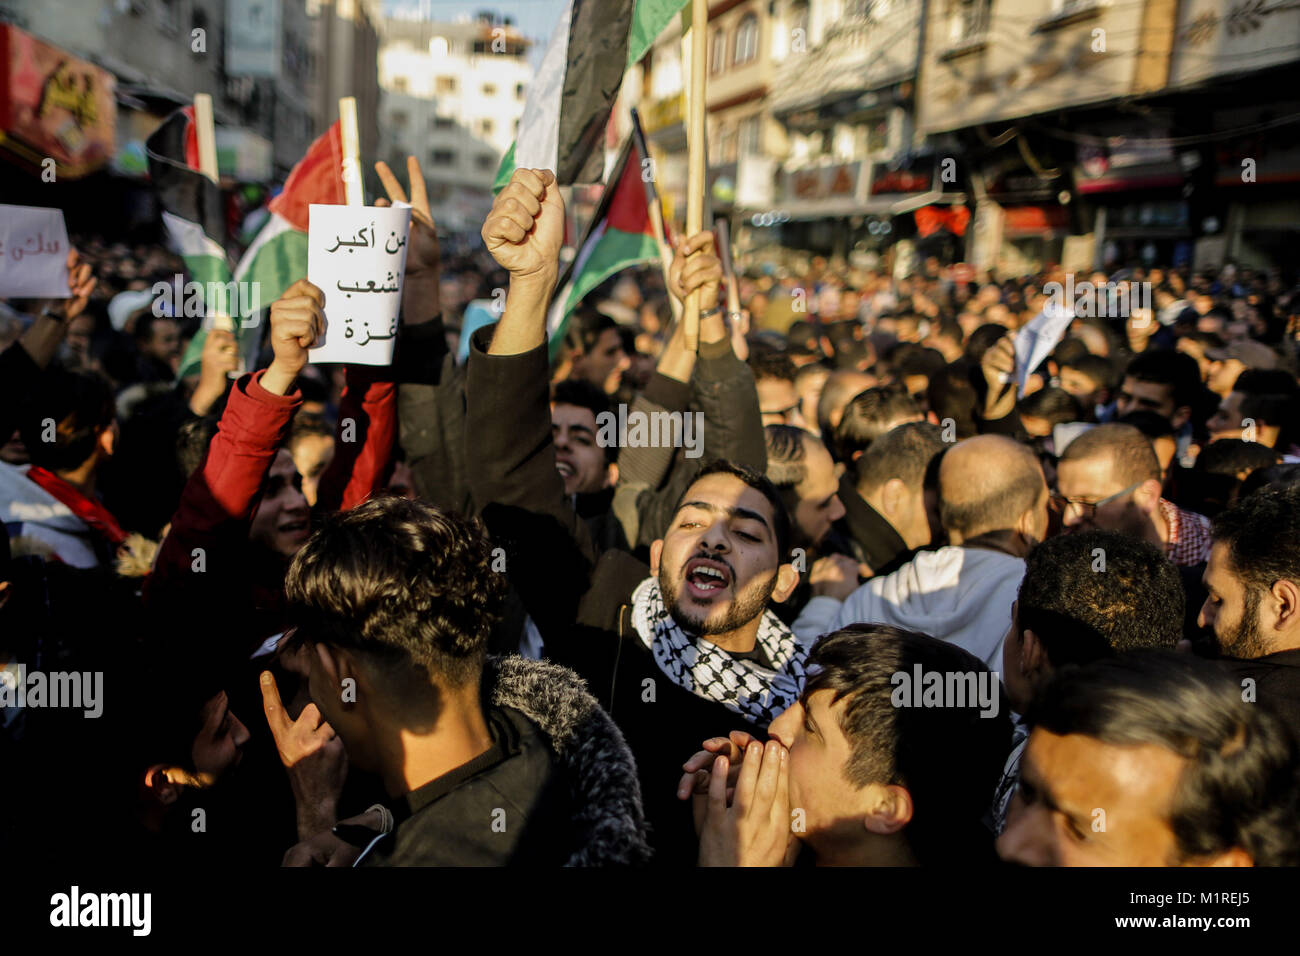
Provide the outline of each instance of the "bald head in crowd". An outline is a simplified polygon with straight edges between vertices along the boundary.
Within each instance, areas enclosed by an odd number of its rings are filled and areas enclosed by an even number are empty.
[[[945,454],[939,469],[940,518],[951,544],[960,545],[982,535],[998,532],[1013,534],[1017,549],[1027,550],[1046,536],[1048,522],[1047,507],[1048,490],[1038,459],[1028,447],[1004,436],[982,435],[958,443]]]

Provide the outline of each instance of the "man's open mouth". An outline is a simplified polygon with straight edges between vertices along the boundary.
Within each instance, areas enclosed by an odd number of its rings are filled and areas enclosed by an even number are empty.
[[[686,564],[684,576],[686,584],[693,596],[702,599],[709,599],[717,596],[731,586],[733,578],[730,568],[723,562],[705,558],[693,558]]]
[[[281,524],[278,529],[280,533],[292,535],[306,535],[310,529],[310,524],[308,519],[304,518],[287,522]]]
[[[561,477],[566,479],[575,475],[577,471],[572,464],[564,461],[557,461],[556,467]]]

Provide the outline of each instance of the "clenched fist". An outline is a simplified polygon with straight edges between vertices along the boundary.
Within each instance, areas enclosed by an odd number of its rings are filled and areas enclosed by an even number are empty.
[[[324,328],[324,295],[320,289],[304,278],[292,285],[272,306],[270,312],[270,338],[275,358],[261,380],[262,387],[274,394],[286,395],[297,376],[308,361],[308,350],[315,345]]]
[[[498,195],[481,231],[486,247],[498,264],[510,272],[512,280],[549,279],[552,283],[558,271],[558,261],[564,233],[564,205],[553,173],[548,170],[516,169],[510,182]]]

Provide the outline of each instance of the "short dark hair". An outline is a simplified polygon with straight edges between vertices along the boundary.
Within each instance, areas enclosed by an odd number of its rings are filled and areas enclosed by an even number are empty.
[[[895,477],[911,488],[919,489],[923,487],[926,474],[933,461],[945,448],[939,426],[923,422],[913,422],[900,425],[878,437],[855,463],[856,487],[860,493],[869,494]]]
[[[978,701],[967,699],[962,707],[949,700],[944,707],[895,706],[894,699],[898,674],[934,673],[978,676],[989,672],[981,660],[956,645],[916,632],[880,624],[856,624],[822,637],[811,650],[802,702],[818,691],[831,690],[834,702],[848,698],[839,724],[853,750],[844,768],[845,778],[858,789],[872,782],[906,787],[914,806],[913,819],[903,831],[920,863],[975,861],[988,852],[992,838],[981,822],[1011,744],[1011,727],[1005,707],[985,716]],[[995,678],[986,678],[999,696],[1002,690]]]
[[[207,454],[211,441],[218,429],[219,418],[213,414],[203,417],[186,421],[177,429],[176,444],[176,456],[177,466],[182,477],[187,480],[202,464]]]
[[[1096,382],[1101,388],[1110,388],[1114,386],[1114,364],[1106,357],[1086,352],[1068,360],[1064,360],[1060,363],[1063,368],[1072,368]]]
[[[779,491],[766,476],[745,465],[722,459],[711,462],[700,469],[679,497],[673,508],[674,515],[680,509],[691,489],[699,480],[714,474],[726,474],[737,478],[750,487],[760,492],[768,500],[773,512],[773,529],[776,539],[779,559],[783,563],[790,550],[792,530],[790,518]]]
[[[1210,475],[1231,477],[1234,481],[1239,473],[1252,471],[1278,463],[1281,454],[1274,449],[1256,442],[1249,442],[1239,439],[1218,439],[1205,446],[1198,455],[1194,467],[1194,471]]]
[[[920,408],[901,384],[896,383],[869,388],[857,393],[844,408],[839,425],[834,429],[833,442],[837,460],[848,463],[855,453],[867,450],[873,442],[888,431],[891,424],[901,418],[921,415]]]
[[[759,349],[751,350],[748,363],[756,383],[764,379],[777,379],[794,383],[796,372],[794,364],[786,353],[782,351]]]
[[[608,396],[602,388],[587,380],[569,378],[556,383],[553,390],[552,402],[556,405],[565,404],[590,410],[598,427],[602,414],[611,413],[612,404]],[[612,462],[616,460],[619,451],[617,443],[610,443],[604,448],[607,460]]]
[[[1269,588],[1277,581],[1284,579],[1300,584],[1300,494],[1300,485],[1292,483],[1265,486],[1240,499],[1213,519],[1212,537],[1215,542],[1226,544],[1232,567],[1253,594]]]
[[[1300,388],[1294,376],[1282,369],[1246,368],[1239,374],[1233,385],[1232,390],[1247,395],[1269,395],[1273,394],[1294,395]]]
[[[1176,350],[1166,349],[1149,349],[1135,356],[1126,367],[1125,376],[1133,378],[1140,382],[1170,386],[1175,408],[1195,405],[1203,389],[1199,364],[1192,357]]]
[[[1158,746],[1189,761],[1176,787],[1169,818],[1180,860],[1195,859],[1241,847],[1257,866],[1293,866],[1300,862],[1300,835],[1295,826],[1298,798],[1296,745],[1279,719],[1260,705],[1243,702],[1240,686],[1212,663],[1172,651],[1145,651],[1058,670],[1036,695],[1025,716],[1027,724],[1059,736],[1081,734],[1113,746]]]
[[[567,345],[572,351],[582,354],[588,353],[594,348],[605,331],[619,328],[618,324],[609,316],[599,311],[593,306],[580,302],[572,313],[565,339]]]
[[[413,661],[452,686],[463,686],[480,676],[490,630],[500,611],[505,591],[503,576],[491,568],[491,546],[481,523],[419,501],[381,496],[350,510],[329,516],[292,560],[284,587],[303,639],[354,649],[388,662]]]
[[[939,373],[930,378],[927,390],[927,400],[930,410],[940,422],[951,420],[955,428],[955,437],[959,440],[972,437],[979,432],[974,416],[979,394],[971,379],[972,374],[982,376],[977,367],[971,366],[963,359],[948,365]]]
[[[33,464],[51,471],[69,470],[79,466],[93,455],[98,436],[111,425],[115,415],[113,391],[107,380],[93,372],[51,368],[41,376],[33,394],[28,397],[20,428],[20,434]],[[43,440],[51,434],[46,426],[50,421],[54,424],[52,441]]]
[[[1053,537],[1037,545],[1028,555],[1017,602],[1017,628],[1035,631],[1053,667],[1086,662],[1116,653],[1152,648],[1173,648],[1182,636],[1185,600],[1180,575],[1171,561],[1156,546],[1116,531],[1092,530]]]
[[[1052,426],[1079,421],[1082,415],[1082,410],[1078,401],[1074,396],[1060,388],[1048,387],[1037,390],[1017,402],[1019,414],[1044,419]]]
[[[1159,461],[1150,440],[1133,425],[1109,423],[1091,428],[1073,440],[1060,457],[1060,463],[1079,461],[1103,455],[1109,460],[1117,480],[1124,486],[1147,480],[1159,480],[1161,476]]]

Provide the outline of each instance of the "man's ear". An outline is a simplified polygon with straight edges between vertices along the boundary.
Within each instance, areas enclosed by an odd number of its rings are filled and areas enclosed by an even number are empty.
[[[168,767],[164,765],[157,765],[148,769],[145,774],[144,785],[147,792],[162,806],[169,806],[177,802],[180,796],[182,787],[171,781]]]
[[[619,477],[619,469],[616,462],[611,462],[607,465],[606,480],[606,489],[617,485]]]
[[[1276,604],[1277,612],[1277,618],[1273,628],[1282,630],[1296,627],[1300,620],[1300,585],[1286,578],[1281,578],[1271,587],[1271,596]]]
[[[1254,861],[1246,850],[1240,847],[1234,847],[1226,851],[1211,857],[1198,860],[1195,865],[1199,866],[1220,867],[1254,867]]]
[[[1051,666],[1042,643],[1033,630],[1024,628],[1021,633],[1021,672],[1024,677],[1036,679],[1048,676],[1051,672]]]
[[[890,478],[882,488],[880,499],[886,515],[901,515],[909,495],[908,489],[905,483],[897,478]]]
[[[1134,501],[1142,511],[1148,514],[1154,514],[1157,510],[1162,491],[1161,483],[1155,479],[1147,479],[1134,491]]]
[[[650,569],[652,574],[658,575],[659,571],[664,542],[662,538],[654,540],[650,547]]]
[[[797,587],[800,577],[799,573],[792,564],[786,563],[778,567],[776,584],[772,592],[771,599],[777,603],[781,603],[787,600]]]
[[[100,452],[102,457],[109,458],[114,454],[116,442],[116,431],[111,425],[101,430],[97,436],[96,441],[97,448]]]
[[[870,785],[872,789],[870,809],[863,819],[864,825],[869,832],[881,835],[889,835],[900,832],[913,818],[914,808],[910,793],[903,787],[896,785]]]

